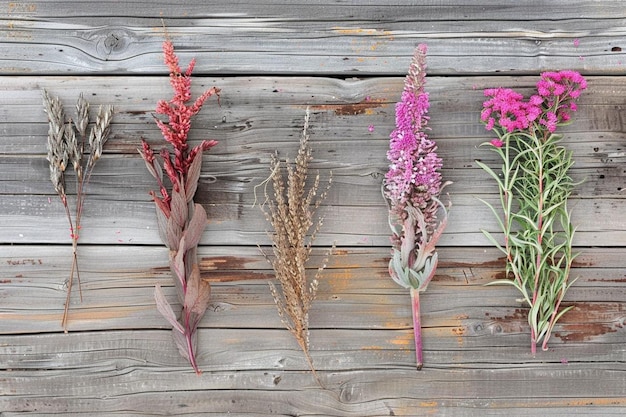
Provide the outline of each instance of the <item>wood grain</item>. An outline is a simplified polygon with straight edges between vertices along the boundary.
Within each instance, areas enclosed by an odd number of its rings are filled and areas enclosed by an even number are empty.
[[[123,413],[141,403],[141,413],[155,415],[174,409],[178,415],[194,415],[208,409],[215,415],[307,415],[366,416],[456,412],[460,415],[498,415],[503,412],[549,413],[559,415],[586,411],[587,415],[612,415],[624,406],[623,363],[624,283],[623,249],[590,249],[578,259],[574,274],[580,277],[568,294],[568,302],[575,306],[556,328],[548,351],[530,355],[525,307],[515,305],[516,294],[508,288],[483,286],[502,272],[503,264],[496,250],[480,248],[441,248],[442,264],[422,302],[426,367],[421,373],[414,370],[409,296],[386,276],[387,251],[373,248],[338,249],[321,281],[319,296],[311,313],[312,357],[327,389],[318,388],[295,341],[281,325],[265,281],[272,277],[258,250],[241,248],[235,257],[232,248],[202,247],[200,255],[203,277],[212,281],[214,293],[210,310],[201,325],[199,359],[204,375],[197,378],[176,351],[169,330],[154,307],[153,288],[156,282],[166,286],[167,297],[175,297],[161,248],[84,246],[81,256],[89,266],[83,270],[84,302],[73,305],[68,336],[59,332],[64,291],[59,281],[70,269],[62,246],[12,246],[0,261],[2,300],[0,362],[5,366],[0,381],[0,407],[5,412],[90,413],[106,414]],[[315,262],[324,254],[319,249],[312,258]],[[25,253],[33,258],[18,258]]]
[[[234,417],[311,416],[621,416],[626,413],[625,344],[626,306],[626,153],[626,9],[621,1],[482,2],[432,1],[407,2],[291,1],[37,1],[0,2],[0,416],[230,416]],[[479,121],[484,88],[503,86],[529,94],[542,70],[577,69],[590,80],[572,124],[563,128],[565,146],[573,152],[572,176],[579,182],[569,203],[578,231],[574,242],[578,252],[565,305],[573,307],[556,326],[547,351],[531,355],[526,308],[512,287],[485,285],[504,276],[504,260],[479,230],[497,231],[496,221],[480,199],[496,203],[496,186],[474,161],[497,164],[493,154],[478,145],[492,138]],[[156,188],[136,150],[143,138],[158,149],[164,144],[153,118],[156,102],[171,95],[161,51],[165,25],[183,66],[195,57],[194,96],[215,85],[223,89],[220,103],[210,100],[195,119],[189,140],[216,139],[220,143],[205,155],[197,199],[207,210],[210,220],[198,251],[201,274],[212,286],[211,305],[199,328],[199,364],[204,373],[198,378],[177,352],[169,326],[155,308],[154,287],[159,283],[175,309],[179,309],[164,247],[159,240],[153,206],[147,191]],[[425,368],[415,372],[410,295],[388,278],[389,232],[380,186],[387,167],[388,141],[410,56],[417,43],[427,43],[431,138],[437,141],[452,207],[449,224],[440,242],[437,275],[421,298]],[[266,282],[274,275],[258,246],[270,253],[266,222],[260,209],[272,152],[286,159],[295,156],[306,106],[311,108],[312,169],[334,183],[321,211],[326,217],[309,264],[313,273],[332,244],[336,246],[322,277],[310,318],[312,358],[325,387],[318,386],[298,345],[281,323]],[[71,262],[71,246],[64,211],[50,184],[46,155],[47,125],[40,94],[43,88],[61,97],[69,113],[80,91],[93,105],[115,104],[112,134],[89,185],[79,251],[83,298],[72,295],[68,335],[60,326]]]
[[[525,74],[560,68],[569,68],[592,72],[623,74],[626,12],[618,1],[551,2],[548,10],[526,1],[497,6],[489,2],[458,7],[453,1],[404,4],[329,2],[217,2],[207,5],[202,0],[186,1],[183,7],[175,3],[134,0],[125,2],[51,2],[36,1],[4,3],[0,50],[0,72],[6,74],[162,73],[160,47],[163,37],[163,21],[185,60],[197,57],[197,73],[238,74],[405,74],[407,62],[407,52],[420,42],[430,45],[429,67],[432,74],[503,73]]]
[[[197,201],[205,205],[211,222],[201,243],[215,245],[246,245],[267,244],[267,224],[260,209],[253,205],[264,200],[262,183],[269,172],[269,156],[277,150],[283,159],[295,154],[305,106],[312,107],[311,133],[314,158],[312,166],[325,179],[332,173],[334,185],[322,211],[327,218],[318,243],[325,245],[387,245],[386,206],[380,194],[380,185],[387,166],[388,133],[393,129],[393,105],[403,84],[400,78],[338,80],[327,78],[296,77],[198,79],[197,91],[218,84],[222,89],[221,107],[209,102],[195,120],[197,129],[192,130],[192,140],[215,138],[221,142],[205,157]],[[162,140],[152,118],[153,105],[161,97],[169,95],[166,79],[158,77],[93,77],[57,78],[0,77],[0,113],[5,113],[7,138],[0,147],[0,194],[5,196],[0,202],[6,225],[0,238],[5,243],[51,243],[67,239],[63,209],[49,184],[45,144],[47,128],[40,102],[41,87],[60,95],[69,108],[81,90],[95,103],[117,103],[112,135],[89,187],[82,238],[85,243],[160,244],[148,191],[155,186],[136,150],[143,137],[158,148]],[[495,165],[494,155],[478,146],[490,137],[477,120],[482,100],[481,90],[490,85],[510,86],[526,92],[536,81],[536,77],[434,77],[428,81],[432,100],[431,116],[432,136],[437,140],[440,154],[444,156],[444,179],[455,182],[447,189],[454,207],[441,246],[487,245],[480,228],[497,231],[496,220],[479,198],[495,203],[495,185],[473,162],[478,159]],[[571,148],[576,162],[571,174],[580,183],[570,204],[578,228],[576,246],[622,246],[626,238],[625,222],[611,212],[622,211],[625,205],[623,155],[624,134],[622,97],[626,96],[626,81],[609,77],[590,77],[590,92],[582,98],[576,122],[564,129],[566,147]]]

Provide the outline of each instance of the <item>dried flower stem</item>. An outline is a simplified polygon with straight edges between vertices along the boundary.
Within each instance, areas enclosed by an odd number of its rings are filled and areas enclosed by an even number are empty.
[[[68,315],[74,276],[76,275],[79,287],[80,298],[82,302],[82,293],[78,261],[78,242],[87,184],[89,181],[97,160],[101,158],[103,146],[109,137],[111,123],[113,115],[113,107],[109,105],[100,106],[96,119],[87,136],[89,121],[89,104],[80,93],[76,106],[76,120],[66,119],[62,104],[58,97],[51,97],[46,90],[42,90],[44,109],[48,117],[49,127],[47,146],[51,181],[64,206],[69,225],[73,256],[62,322],[63,331],[68,332]],[[70,163],[75,173],[76,183],[76,201],[73,219],[70,209],[66,192],[65,171]],[[83,157],[86,142],[89,156],[85,165]]]
[[[174,96],[170,101],[160,100],[157,104],[156,113],[167,116],[167,121],[155,120],[164,138],[173,147],[173,156],[167,148],[160,151],[161,163],[147,142],[142,140],[142,147],[139,152],[146,164],[147,169],[156,180],[159,188],[160,196],[154,191],[150,193],[155,203],[159,234],[163,243],[169,248],[169,262],[182,310],[178,318],[159,286],[155,287],[155,298],[157,309],[172,326],[173,337],[180,354],[188,361],[197,374],[201,374],[196,358],[197,348],[197,328],[207,309],[210,299],[210,285],[201,278],[197,257],[197,247],[207,223],[207,214],[203,207],[193,201],[200,177],[203,153],[217,144],[215,140],[205,140],[191,150],[187,142],[192,117],[199,112],[206,99],[214,95],[219,96],[220,89],[214,87],[206,91],[194,101],[188,104],[191,99],[191,74],[196,62],[192,60],[184,73],[179,66],[172,42],[168,38],[163,45],[165,62],[170,71],[170,83],[174,91]],[[164,171],[171,184],[171,190],[168,191],[164,178]]]
[[[314,223],[315,213],[326,196],[331,183],[330,179],[325,191],[318,195],[320,178],[318,173],[311,187],[306,192],[306,185],[308,174],[308,165],[312,158],[308,132],[310,115],[307,107],[298,153],[293,166],[286,162],[287,184],[284,179],[280,161],[273,154],[270,166],[270,179],[274,190],[273,199],[266,194],[269,210],[264,212],[268,221],[274,229],[274,233],[270,234],[273,244],[274,259],[265,256],[274,269],[276,278],[280,284],[280,291],[270,282],[270,290],[278,309],[279,314],[283,323],[296,339],[318,383],[322,385],[313,364],[310,354],[309,329],[309,310],[318,290],[318,279],[326,266],[327,258],[318,269],[314,279],[307,280],[306,265],[312,250],[312,245],[323,222],[321,215]]]

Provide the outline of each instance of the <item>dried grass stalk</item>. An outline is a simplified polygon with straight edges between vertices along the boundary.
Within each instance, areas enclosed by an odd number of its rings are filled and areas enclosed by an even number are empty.
[[[279,287],[270,282],[270,290],[278,309],[281,320],[296,339],[305,356],[316,379],[321,384],[310,357],[309,324],[309,310],[318,290],[318,279],[326,266],[327,258],[318,269],[313,279],[307,279],[306,268],[312,249],[312,245],[323,223],[323,216],[316,216],[316,211],[326,196],[332,181],[332,176],[326,188],[319,194],[320,180],[319,172],[307,192],[308,164],[312,159],[308,130],[310,114],[307,107],[303,131],[297,156],[293,165],[286,161],[286,183],[281,163],[277,156],[273,154],[270,165],[271,174],[267,181],[272,183],[273,198],[265,194],[268,210],[262,209],[275,232],[270,233],[274,255],[273,260],[264,254],[275,271],[275,276],[279,283]]]
[[[111,123],[113,115],[113,105],[100,106],[97,117],[88,134],[89,116],[89,104],[81,93],[77,101],[75,120],[67,119],[60,98],[50,96],[47,91],[43,90],[43,98],[44,110],[48,116],[49,126],[47,146],[51,181],[64,206],[69,225],[73,251],[73,260],[69,279],[65,305],[62,321],[63,331],[68,332],[68,319],[69,307],[74,277],[75,273],[79,286],[80,298],[82,302],[82,292],[80,286],[77,249],[86,188],[96,163],[102,154],[103,147],[109,136]],[[74,216],[72,216],[66,192],[65,172],[69,165],[74,168],[76,183],[76,200]],[[84,154],[86,150],[89,158],[84,162]]]

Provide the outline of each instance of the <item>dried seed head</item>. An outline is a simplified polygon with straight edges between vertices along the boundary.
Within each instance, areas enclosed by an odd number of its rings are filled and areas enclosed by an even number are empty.
[[[64,135],[65,129],[65,115],[59,98],[55,97],[50,97],[44,89],[43,98],[44,96],[44,109],[48,116],[49,123],[48,140],[48,146],[49,148],[55,156],[56,162],[60,163],[63,171],[67,167],[67,163],[69,159],[69,155],[67,151],[67,146]]]
[[[48,117],[49,125],[47,144],[47,160],[49,161],[50,175],[51,182],[59,195],[65,195],[65,186],[63,173],[67,167],[70,158],[65,135],[65,115],[60,100],[56,97],[49,96],[46,90],[42,90],[44,109]]]
[[[64,176],[58,164],[54,163],[49,163],[50,174],[50,178],[56,192],[60,195],[65,195],[65,185]]]
[[[77,101],[76,108],[77,112],[76,117],[74,124],[77,130],[82,137],[86,137],[86,133],[89,120],[89,104],[84,98],[81,92]]]
[[[92,127],[89,138],[89,142],[92,164],[101,157],[104,143],[107,141],[110,131],[110,125],[113,114],[113,106],[109,105],[104,106],[100,106],[96,120],[95,125]]]
[[[74,170],[77,174],[77,175],[82,176],[82,145],[78,141],[74,127],[71,121],[65,125],[64,136],[65,136],[66,146],[68,156],[68,160],[72,163]]]

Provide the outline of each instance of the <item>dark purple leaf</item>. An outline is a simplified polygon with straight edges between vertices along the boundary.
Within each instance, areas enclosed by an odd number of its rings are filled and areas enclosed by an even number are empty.
[[[192,338],[193,343],[192,352],[189,351],[189,347],[187,343],[187,338],[185,334],[181,332],[174,328],[172,335],[175,343],[181,356],[185,359],[190,362],[195,362],[195,359],[192,360],[193,352],[195,352],[195,339],[197,338]]]
[[[166,235],[167,241],[166,239],[166,244],[170,250],[174,251],[178,251],[179,247],[179,243],[183,233],[182,229],[173,218],[171,215],[167,222]]]
[[[158,159],[154,158],[151,163],[147,158],[143,151],[140,149],[138,150],[144,161],[146,166],[150,174],[161,183],[163,180],[163,171]]]
[[[185,241],[185,251],[197,246],[201,238],[207,223],[207,215],[205,210],[202,205],[196,203],[194,206],[194,211],[193,216],[188,225],[184,233]]]
[[[200,148],[189,167],[187,177],[185,185],[186,201],[189,202],[192,200],[196,192],[199,179],[201,171],[202,157],[202,151]]]
[[[171,194],[171,209],[170,218],[174,220],[179,227],[183,228],[187,220],[188,214],[188,205],[184,195],[184,191],[179,191],[173,190]]]
[[[200,271],[197,263],[194,263],[192,270],[187,282],[187,292],[185,295],[184,309],[190,318],[188,332],[190,329],[194,331],[209,305],[211,290],[210,286],[208,283],[201,279]]]
[[[186,283],[184,257],[184,251],[180,250],[185,244],[185,239],[184,235],[179,244],[179,250],[177,251],[170,251],[170,269],[174,274],[181,285],[181,289],[184,288]]]
[[[155,297],[156,305],[158,310],[163,316],[178,332],[183,333],[184,329],[182,325],[177,321],[176,316],[171,306],[167,301],[159,285],[156,285],[155,290]]]
[[[158,176],[158,178],[157,178],[161,184],[163,181],[163,170],[157,158],[155,158],[153,162],[154,168]]]
[[[168,219],[159,206],[155,204],[157,221],[158,230],[161,241],[166,245],[170,247],[167,236],[167,231]]]

